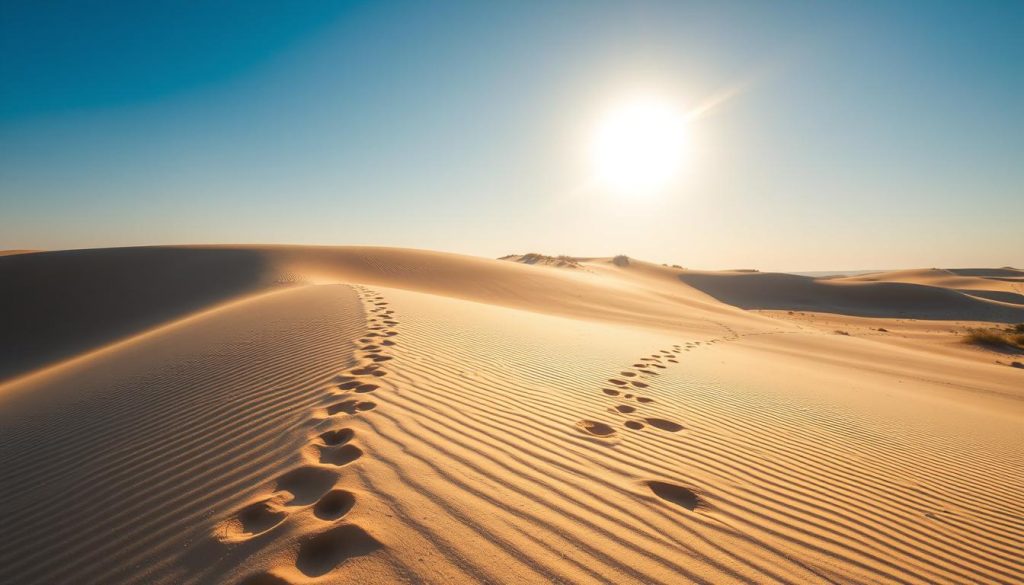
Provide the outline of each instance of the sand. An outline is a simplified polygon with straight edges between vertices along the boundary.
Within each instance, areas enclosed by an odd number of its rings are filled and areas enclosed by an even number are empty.
[[[1024,321],[1024,272],[1007,269],[916,270],[824,279],[744,272],[698,272],[603,257],[550,262],[516,256],[503,261],[432,252],[382,248],[211,246],[40,252],[0,257],[0,469],[0,583],[928,583],[1014,583],[1024,581],[1024,371],[1009,364],[1024,357],[964,344],[962,333],[969,327]]]

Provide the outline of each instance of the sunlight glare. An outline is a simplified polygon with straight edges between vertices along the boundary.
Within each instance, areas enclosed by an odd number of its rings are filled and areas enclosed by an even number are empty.
[[[632,100],[611,110],[600,120],[591,145],[591,161],[598,182],[609,189],[630,196],[655,192],[667,186],[679,173],[685,158],[687,142],[685,113],[673,107],[670,103],[655,99],[645,98]]]

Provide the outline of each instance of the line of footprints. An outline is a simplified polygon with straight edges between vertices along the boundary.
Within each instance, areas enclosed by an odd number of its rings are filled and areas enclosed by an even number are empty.
[[[695,348],[715,344],[717,340],[688,342],[684,345],[675,345],[669,350],[662,350],[641,359],[630,368],[622,370],[619,377],[608,379],[609,386],[601,389],[602,393],[613,401],[608,411],[626,417],[623,427],[637,432],[648,426],[664,431],[675,433],[685,428],[680,424],[663,418],[638,416],[643,405],[655,402],[652,398],[639,394],[649,387],[655,378],[660,375],[658,370],[665,370],[672,364],[678,364],[678,356]],[[655,496],[674,505],[693,511],[707,506],[706,501],[691,489],[668,482],[652,480],[644,482]],[[600,439],[608,439],[617,436],[617,430],[611,425],[598,421],[585,419],[577,422],[577,428],[583,432]]]
[[[609,386],[601,389],[602,393],[614,401],[608,412],[626,417],[623,426],[628,429],[638,431],[648,426],[667,432],[678,432],[684,428],[681,424],[662,418],[641,416],[642,406],[656,401],[639,393],[647,389],[661,370],[667,369],[669,364],[679,364],[677,357],[683,352],[712,342],[695,341],[680,345],[674,345],[670,350],[665,349],[642,358],[630,368],[622,370],[617,377],[608,379]],[[617,430],[611,425],[603,422],[587,419],[577,421],[577,428],[590,435],[603,438],[611,438],[617,435]]]
[[[368,313],[368,331],[359,341],[357,365],[335,377],[325,407],[316,414],[322,418],[314,427],[313,436],[302,452],[307,463],[283,474],[270,483],[271,495],[245,505],[217,526],[216,537],[224,543],[238,543],[264,537],[278,529],[294,514],[310,513],[318,520],[316,529],[300,538],[294,563],[296,568],[307,577],[318,577],[333,571],[347,559],[368,554],[383,546],[362,528],[344,520],[357,503],[354,493],[337,486],[343,468],[363,456],[363,452],[354,442],[356,431],[343,425],[347,419],[372,411],[378,405],[366,397],[380,388],[375,381],[388,374],[383,365],[393,358],[386,352],[396,345],[394,326],[398,324],[392,311],[379,293],[357,285],[356,291]],[[239,585],[288,585],[288,580],[271,572],[260,572],[244,578]]]

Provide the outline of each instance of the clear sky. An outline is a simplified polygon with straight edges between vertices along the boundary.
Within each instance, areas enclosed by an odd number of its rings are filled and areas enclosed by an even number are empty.
[[[699,268],[787,270],[1024,265],[1024,3],[1020,2],[499,2],[249,2],[3,2],[0,6],[0,247],[49,249],[183,243],[367,244],[427,248],[490,256],[532,251],[554,254],[629,256]],[[587,149],[600,116],[619,100],[635,94],[656,95],[690,112],[711,105],[688,123],[686,164],[671,185],[652,195],[612,194],[591,186]]]

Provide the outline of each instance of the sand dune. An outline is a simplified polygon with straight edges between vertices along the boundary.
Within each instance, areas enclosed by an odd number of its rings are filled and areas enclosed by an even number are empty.
[[[842,278],[836,281],[857,282],[901,282],[936,286],[967,291],[976,291],[980,290],[1014,292],[1024,295],[1024,271],[1012,269],[921,269],[879,273],[874,273]]]
[[[998,322],[1018,322],[1024,320],[1024,293],[1014,287],[1020,286],[1012,279],[993,282],[989,278],[974,277],[935,278],[915,272],[841,278],[816,278],[788,274],[739,272],[730,273],[686,272],[678,276],[682,281],[711,295],[720,301],[746,309],[789,310],[824,312],[856,316],[945,320],[964,320]]]
[[[11,325],[0,330],[0,347],[9,348],[0,358],[0,380],[23,374],[66,357],[83,353],[204,309],[244,297],[294,285],[356,282],[371,283],[544,312],[662,327],[707,325],[705,313],[717,313],[755,322],[758,318],[722,305],[694,298],[683,286],[664,298],[665,291],[641,287],[588,273],[573,274],[533,270],[525,266],[479,258],[415,250],[372,248],[218,246],[214,247],[153,247],[37,253],[0,259],[0,300],[4,321]],[[705,310],[696,317],[687,309],[695,305]]]
[[[924,327],[888,317],[927,314],[936,328],[962,322],[1024,320],[1013,304],[961,291],[1015,292],[1016,274],[967,271],[814,280],[755,273],[704,273],[591,257],[570,268],[389,248],[186,247],[44,253],[0,258],[4,335],[4,385],[0,386],[0,542],[0,583],[629,583],[1012,583],[1024,580],[1024,456],[1019,445],[1024,414],[1024,370],[994,364],[984,351],[950,340],[942,351],[874,329]],[[802,321],[743,309],[766,308],[871,316],[873,328],[840,336]]]
[[[0,257],[0,299],[5,327],[0,328],[0,344],[5,350],[0,357],[0,379],[37,368],[41,365],[83,352],[266,286],[264,257],[251,249],[208,249],[200,251],[177,248],[126,248],[119,249],[48,252]]]

